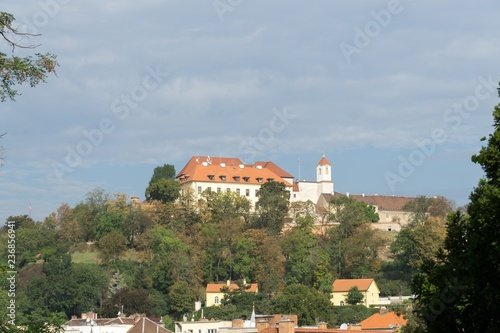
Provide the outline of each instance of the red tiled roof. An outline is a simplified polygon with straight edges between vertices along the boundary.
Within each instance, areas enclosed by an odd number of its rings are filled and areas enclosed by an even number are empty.
[[[206,291],[208,293],[220,293],[222,288],[227,287],[227,283],[215,283],[211,284],[207,284]],[[257,292],[258,290],[258,284],[256,283],[253,283],[245,285],[250,288],[246,289],[245,290],[245,291],[250,292]],[[230,291],[233,291],[239,289],[239,286],[235,283],[230,283],[229,288]]]
[[[192,181],[203,182],[255,184],[259,184],[271,181],[283,182],[286,186],[290,187],[294,186],[290,183],[282,178],[294,178],[272,162],[261,162],[251,165],[244,165],[239,158],[214,158],[199,156],[197,157],[192,157],[183,169],[176,176],[180,183],[187,183]]]
[[[318,161],[317,166],[320,166],[327,165],[331,166],[331,164],[325,156],[323,155],[319,162]]]
[[[367,291],[370,286],[374,281],[374,279],[369,278],[371,279],[336,279],[333,283],[332,287],[334,292],[345,292],[349,291],[352,287],[357,286],[360,291]]]
[[[127,333],[171,333],[173,332],[160,325],[145,317],[141,317],[135,324],[135,325],[128,330]]]
[[[407,320],[403,318],[402,314],[399,316],[392,312],[388,312],[383,314],[376,313],[364,320],[360,323],[362,330],[384,329],[400,327],[406,325]]]

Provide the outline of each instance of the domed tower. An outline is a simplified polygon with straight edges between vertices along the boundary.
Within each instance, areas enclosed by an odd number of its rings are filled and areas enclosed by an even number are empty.
[[[333,183],[331,174],[332,170],[331,164],[325,156],[324,153],[322,157],[317,164],[316,169],[316,174],[318,185],[318,189],[319,193],[333,193]]]

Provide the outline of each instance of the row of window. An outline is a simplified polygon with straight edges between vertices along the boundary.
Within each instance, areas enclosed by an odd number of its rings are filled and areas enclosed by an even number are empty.
[[[245,196],[248,197],[250,196],[250,189],[245,189]],[[201,194],[203,191],[201,186],[198,186],[197,191],[198,194]],[[217,187],[216,191],[218,192],[216,193],[220,193],[222,192],[222,188],[221,187]],[[241,195],[241,192],[239,188],[238,187],[235,191],[236,194]],[[229,193],[231,192],[231,188],[226,188],[226,192]],[[255,191],[254,195],[257,196],[258,192],[258,189],[255,189]],[[211,191],[212,191],[212,189],[211,187],[207,187],[206,190]]]
[[[240,182],[241,177],[244,181],[245,182],[250,182],[250,177],[244,176],[246,177],[235,176],[233,177],[231,177],[235,180],[233,181]],[[219,177],[221,181],[225,181],[227,180],[227,176],[225,175],[220,175]],[[262,183],[264,178],[258,177],[256,179],[258,183]],[[215,175],[208,175],[208,178],[211,180],[215,180]],[[268,178],[267,181],[274,181],[274,178]]]

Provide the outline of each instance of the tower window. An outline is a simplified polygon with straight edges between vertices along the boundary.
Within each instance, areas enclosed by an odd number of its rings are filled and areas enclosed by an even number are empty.
[[[328,175],[329,173],[329,169],[327,166],[325,169],[325,174]]]
[[[321,168],[318,168],[318,174],[321,175]]]

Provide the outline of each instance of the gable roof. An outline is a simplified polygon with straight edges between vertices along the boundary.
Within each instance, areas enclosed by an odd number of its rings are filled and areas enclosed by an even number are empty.
[[[237,158],[229,158],[219,157],[213,158],[206,156],[196,156],[191,158],[181,171],[177,174],[176,178],[181,184],[195,181],[199,182],[228,183],[255,184],[260,185],[268,181],[284,182],[287,187],[292,187],[292,184],[283,178],[294,178],[292,176],[272,162],[258,162],[251,165],[247,164],[243,164],[241,160]]]
[[[217,283],[207,284],[206,289],[206,293],[220,293],[222,288],[227,287],[228,287],[230,291],[238,290],[239,286],[235,283],[230,283],[229,286],[226,284],[228,283],[224,283],[220,282],[222,283]],[[250,292],[257,292],[258,290],[258,284],[256,283],[253,283],[245,285],[250,288],[246,289],[245,290],[245,291]]]
[[[399,316],[394,312],[388,312],[383,314],[377,313],[367,318],[360,323],[362,330],[373,329],[386,329],[400,327],[406,325],[407,320],[403,318],[402,314]]]
[[[126,332],[129,333],[173,333],[173,332],[158,324],[146,317],[142,317]]]
[[[351,197],[357,201],[363,202],[369,205],[373,205],[378,207],[378,210],[399,211],[404,211],[403,207],[408,203],[417,199],[413,197],[392,196],[374,195],[351,195]]]
[[[331,164],[325,156],[326,155],[323,155],[319,162],[318,161],[317,166],[321,166],[326,165],[331,166]]]
[[[333,282],[332,286],[333,288],[333,292],[345,292],[349,291],[352,287],[357,286],[360,291],[367,291],[371,285],[373,282],[374,284],[374,279],[370,278],[371,279],[337,279]]]

